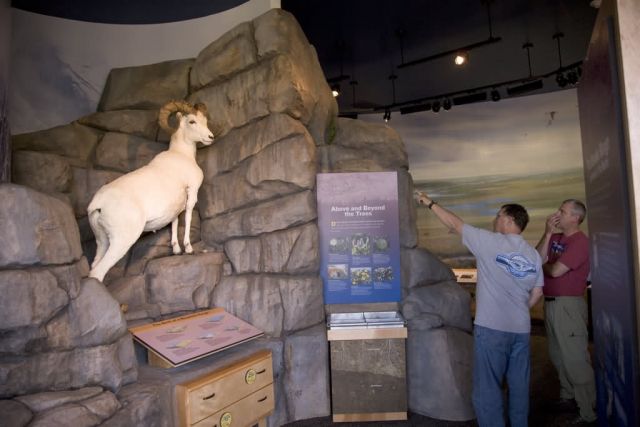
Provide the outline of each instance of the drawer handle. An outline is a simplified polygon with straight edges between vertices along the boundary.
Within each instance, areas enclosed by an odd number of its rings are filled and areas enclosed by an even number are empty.
[[[211,395],[203,397],[202,400],[207,400],[213,398],[216,394],[215,392],[211,394]]]
[[[255,373],[257,374],[261,374],[266,372],[266,369],[264,369],[262,370]]]
[[[264,397],[258,400],[258,402],[262,402],[266,400],[267,398],[267,396]]]

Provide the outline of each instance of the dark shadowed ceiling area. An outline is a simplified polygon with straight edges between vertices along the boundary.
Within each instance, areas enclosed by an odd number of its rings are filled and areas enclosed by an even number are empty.
[[[584,58],[597,11],[590,0],[281,0],[281,7],[295,16],[309,40],[316,48],[321,65],[330,84],[340,88],[339,107],[342,115],[435,109],[450,104],[457,105],[494,99],[532,94],[572,87],[572,83],[579,80],[580,63]],[[98,1],[66,0],[12,0],[12,7],[46,15],[93,22],[123,24],[150,24],[192,19],[220,12],[242,4],[248,0],[120,0]],[[453,55],[464,47],[469,61],[461,67],[453,64]]]
[[[401,110],[405,112],[428,109],[449,102],[455,105],[486,100],[532,94],[572,87],[572,82],[579,78],[579,64],[584,59],[597,11],[590,0],[449,0],[441,1],[405,0],[282,0],[282,8],[292,13],[298,20],[309,40],[316,48],[322,66],[330,84],[340,86],[341,93],[338,99],[341,115],[348,115]],[[454,51],[467,47],[468,62],[462,66],[453,65]]]
[[[197,18],[221,12],[247,2],[248,0],[112,0],[105,1],[91,0],[12,0],[11,6],[18,9],[40,14],[62,18],[89,22],[119,24],[153,24],[171,22]]]

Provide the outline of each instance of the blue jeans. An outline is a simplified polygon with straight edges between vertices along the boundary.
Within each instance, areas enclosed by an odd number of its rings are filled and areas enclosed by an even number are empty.
[[[501,427],[505,425],[503,403],[502,386],[505,375],[507,380],[509,392],[509,408],[508,412],[511,427],[526,427],[528,422],[530,366],[530,354],[529,333],[518,333],[504,332],[480,326],[474,325],[474,358],[472,399],[479,427]]]

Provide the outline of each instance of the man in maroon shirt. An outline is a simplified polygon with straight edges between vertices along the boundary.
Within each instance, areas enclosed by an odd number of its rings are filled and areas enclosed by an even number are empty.
[[[564,200],[557,212],[548,217],[544,233],[536,248],[542,258],[545,284],[543,289],[545,298],[544,308],[545,322],[550,358],[558,373],[561,387],[560,396],[563,400],[575,399],[580,411],[580,417],[577,421],[592,422],[596,420],[595,407],[595,383],[588,350],[587,305],[584,296],[590,267],[589,262],[589,239],[579,228],[586,214],[586,209],[583,203],[574,199]]]

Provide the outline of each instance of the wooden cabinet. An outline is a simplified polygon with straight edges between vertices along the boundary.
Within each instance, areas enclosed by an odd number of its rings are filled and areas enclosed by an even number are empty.
[[[176,386],[176,395],[178,402],[178,415],[180,422],[180,426],[217,427],[244,427],[256,424],[265,425],[265,419],[274,409],[273,369],[271,352],[267,350],[262,350],[252,355],[211,373]]]

